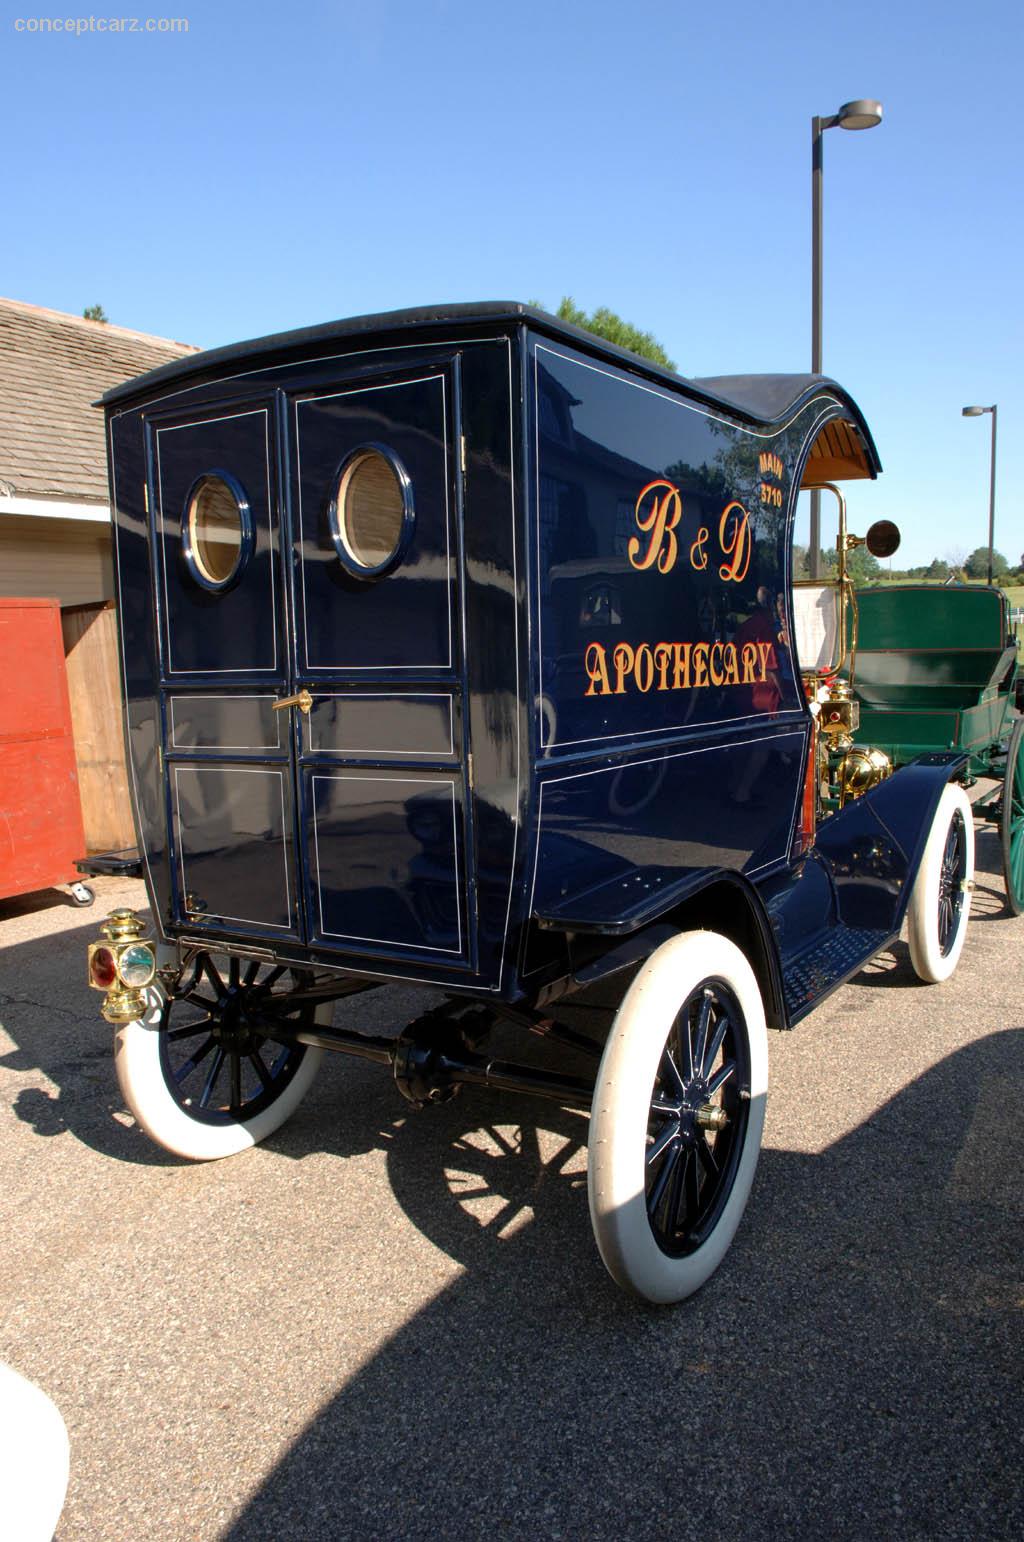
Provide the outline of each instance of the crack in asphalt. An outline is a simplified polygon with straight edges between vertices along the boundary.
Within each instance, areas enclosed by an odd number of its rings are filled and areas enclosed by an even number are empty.
[[[22,1006],[33,1007],[45,1013],[57,1013],[63,1016],[81,1020],[82,1014],[78,1012],[56,1005],[52,1002],[39,1002],[31,998],[10,996],[0,993],[0,1010],[10,1006]]]

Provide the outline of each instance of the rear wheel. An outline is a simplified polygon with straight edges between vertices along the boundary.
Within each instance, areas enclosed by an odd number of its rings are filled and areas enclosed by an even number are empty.
[[[963,947],[969,915],[974,872],[974,832],[971,805],[962,787],[951,784],[944,789],[934,818],[908,908],[908,938],[912,964],[920,980],[935,984],[949,977],[956,968]]]
[[[1020,717],[1015,724],[1009,743],[1002,796],[1001,832],[1004,878],[1009,910],[1016,915],[1024,914],[1024,717]]]
[[[149,988],[145,1016],[118,1028],[115,1038],[115,1061],[120,1087],[131,1112],[150,1137],[175,1154],[188,1159],[208,1160],[235,1154],[270,1136],[294,1111],[316,1076],[322,1051],[290,1042],[280,1035],[316,1021],[329,1021],[334,1005],[297,1001],[289,1007],[289,998],[308,978],[288,969],[243,960],[198,954],[177,993],[169,999],[158,987]]]
[[[599,1070],[591,1112],[588,1173],[591,1220],[602,1259],[617,1284],[655,1303],[681,1300],[701,1287],[724,1257],[746,1205],[760,1149],[767,1083],[767,1035],[761,994],[747,959],[731,941],[712,932],[691,932],[671,939],[653,953],[632,983],[618,1011]]]

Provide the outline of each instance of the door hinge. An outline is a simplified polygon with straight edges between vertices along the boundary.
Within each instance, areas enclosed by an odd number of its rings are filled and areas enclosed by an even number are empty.
[[[469,752],[466,759],[467,779],[468,786],[471,791],[474,789],[474,774],[473,753]]]
[[[466,439],[464,434],[460,436],[460,459],[461,471],[464,476],[466,472],[467,462]]]
[[[148,480],[144,479],[143,489],[144,509],[146,514],[149,514],[150,507],[149,503]]]

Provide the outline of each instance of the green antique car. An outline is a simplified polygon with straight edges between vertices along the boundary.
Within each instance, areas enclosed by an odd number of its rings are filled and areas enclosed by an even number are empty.
[[[956,749],[970,755],[962,777],[967,786],[989,777],[998,783],[972,801],[975,815],[1000,824],[1007,903],[1014,914],[1024,913],[1024,718],[1019,709],[1024,679],[1018,680],[1018,647],[1011,630],[1008,598],[997,588],[957,584],[940,586],[907,583],[857,589],[848,611],[847,632],[856,645],[848,681],[860,712],[857,739],[885,751],[895,770],[928,753]]]

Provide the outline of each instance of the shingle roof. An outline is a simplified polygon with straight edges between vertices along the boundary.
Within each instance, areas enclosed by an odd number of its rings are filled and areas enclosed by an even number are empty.
[[[103,414],[91,406],[101,394],[122,381],[196,351],[193,346],[11,300],[0,298],[0,493],[50,495],[82,499],[108,498]]]

